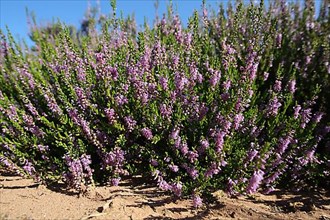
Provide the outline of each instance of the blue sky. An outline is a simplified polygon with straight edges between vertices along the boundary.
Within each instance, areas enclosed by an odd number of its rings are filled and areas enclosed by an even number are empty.
[[[53,20],[57,21],[58,18],[67,24],[71,24],[79,27],[88,5],[97,6],[97,0],[0,0],[0,19],[1,29],[5,30],[6,24],[16,39],[25,39],[30,46],[32,43],[28,37],[28,33],[29,29],[27,23],[26,12],[25,8],[28,7],[29,11],[32,11],[36,14],[37,22],[44,25]],[[150,24],[152,22],[155,16],[154,0],[117,0],[117,15],[121,10],[125,16],[134,12],[138,25],[142,25],[146,16]],[[173,0],[173,4],[177,7],[178,12],[185,25],[189,17],[195,9],[200,10],[201,6],[202,0]],[[102,13],[109,14],[110,10],[110,0],[99,0]],[[159,0],[159,6],[158,13],[160,16],[167,11],[166,6],[169,1],[165,0]],[[216,9],[220,2],[226,4],[227,0],[207,0],[207,5]],[[319,8],[320,2],[322,0],[316,0],[316,8]],[[250,0],[244,0],[248,2]]]
[[[50,21],[59,19],[67,24],[72,24],[78,27],[83,17],[88,5],[97,6],[97,0],[0,0],[1,13],[0,21],[2,30],[5,30],[7,24],[15,38],[27,39],[28,44],[32,43],[28,39],[28,34],[29,29],[28,27],[25,8],[28,7],[29,11],[34,11],[38,24],[46,24]],[[154,5],[155,1],[151,0],[117,0],[117,15],[121,10],[125,16],[134,13],[138,24],[143,24],[145,16],[147,17],[149,22],[152,22],[155,16],[155,10]],[[188,18],[195,9],[200,10],[201,6],[202,0],[174,0],[173,2],[174,6],[177,6],[178,11],[184,23],[187,23]],[[111,9],[109,0],[100,0],[101,11],[105,14],[109,14]],[[159,2],[158,14],[161,15],[167,11],[166,6],[169,1],[161,0]],[[213,7],[216,7],[220,1],[208,0],[207,4]]]

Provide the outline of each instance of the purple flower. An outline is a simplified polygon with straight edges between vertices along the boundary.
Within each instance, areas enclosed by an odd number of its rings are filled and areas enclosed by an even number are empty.
[[[140,130],[142,131],[141,132],[144,137],[148,140],[151,140],[153,137],[152,131],[148,128],[144,128]]]
[[[181,196],[182,192],[182,183],[180,182],[176,182],[178,183],[173,183],[172,186],[172,190],[175,195],[179,197]]]
[[[160,104],[160,108],[159,106],[160,112],[163,118],[168,118],[170,117],[172,113],[172,109],[171,107],[166,105],[167,104]]]
[[[89,122],[85,121],[87,120],[81,119],[80,120],[80,126],[81,126],[84,133],[88,138],[91,138],[92,136],[92,132],[89,126]]]
[[[271,99],[266,109],[266,114],[268,117],[271,116],[276,116],[278,113],[279,108],[283,105],[279,102],[279,101],[277,97],[276,96],[272,99]]]
[[[230,94],[228,93],[225,93],[221,94],[221,97],[223,101],[228,101],[230,97]]]
[[[218,153],[222,151],[223,146],[224,142],[224,138],[226,134],[224,131],[219,131],[215,136],[215,142],[216,150]]]
[[[198,160],[199,159],[197,159],[199,155],[198,154],[197,152],[192,151],[188,151],[187,154],[187,158],[191,161],[189,162],[193,163]]]
[[[166,182],[166,181],[161,178],[160,177],[160,181],[159,181],[158,185],[160,189],[165,191],[172,190],[172,186]]]
[[[175,74],[174,80],[176,88],[178,91],[182,91],[183,90],[185,86],[188,82],[187,78],[181,74],[180,75],[177,71]]]
[[[207,148],[209,147],[209,143],[208,140],[204,139],[200,141],[200,147],[198,149],[199,154],[200,153],[204,153]]]
[[[62,111],[58,105],[54,97],[50,96],[48,95],[50,94],[44,93],[44,97],[47,103],[47,105],[52,112],[59,115],[62,115]]]
[[[74,123],[74,124],[79,125],[80,125],[80,117],[79,117],[77,109],[70,109],[68,112],[69,115],[71,119]]]
[[[189,149],[186,142],[183,142],[180,146],[180,150],[183,155],[187,155],[189,151]]]
[[[125,158],[125,152],[121,149],[118,147],[117,146],[114,150],[106,153],[105,154],[103,157],[103,163],[107,166],[109,165],[115,167],[122,166],[124,164]]]
[[[178,137],[175,139],[174,146],[177,150],[178,149],[181,147],[181,137]]]
[[[270,176],[263,181],[267,184],[273,183],[281,174],[282,173],[278,170]]]
[[[298,118],[300,113],[301,107],[302,106],[298,105],[293,107],[294,111],[294,118],[297,119]]]
[[[167,156],[167,157],[164,158],[164,161],[168,163],[172,160],[172,158]]]
[[[110,181],[111,185],[114,186],[118,186],[121,179],[120,177],[116,178],[111,178]]]
[[[85,82],[86,80],[86,74],[84,70],[81,66],[78,66],[77,69],[78,70],[77,77],[78,81]]]
[[[259,171],[255,171],[252,177],[250,178],[249,183],[246,190],[247,192],[247,193],[251,194],[256,192],[263,179],[264,173],[262,170],[257,170]]]
[[[45,152],[49,151],[49,147],[46,145],[39,145],[41,144],[37,145],[38,148],[40,152]]]
[[[199,174],[198,170],[195,169],[191,167],[188,167],[186,168],[187,172],[192,179],[196,179],[197,178]]]
[[[193,206],[196,208],[200,207],[201,206],[202,206],[203,201],[200,196],[196,195],[194,195],[193,198]]]
[[[288,146],[291,142],[292,141],[292,137],[289,135],[284,138],[281,137],[279,140],[279,142],[278,146],[277,151],[279,154],[283,154],[288,147]]]
[[[89,103],[83,89],[79,87],[76,87],[75,90],[76,94],[78,98],[78,102],[83,109],[86,109]]]
[[[311,162],[316,160],[315,155],[314,157],[315,151],[315,149],[311,149],[306,152],[306,158],[309,159],[307,160]]]
[[[113,80],[116,81],[118,77],[118,72],[116,67],[110,67],[108,68]]]
[[[115,100],[118,106],[121,106],[128,103],[128,99],[122,94],[117,95],[115,96]]]
[[[39,116],[37,109],[33,106],[31,102],[30,101],[26,104],[25,105],[30,112],[33,116]]]
[[[221,72],[219,71],[213,71],[213,74],[212,74],[210,79],[209,82],[212,88],[214,88],[218,83],[221,77]]]
[[[176,140],[179,136],[180,129],[178,128],[174,128],[170,135],[170,139]]]
[[[317,112],[314,114],[312,119],[315,123],[319,123],[324,115],[324,113],[322,112],[318,112],[320,111]]]
[[[191,45],[192,39],[192,34],[191,33],[187,33],[185,36],[184,41],[184,43],[188,48],[189,49]]]
[[[258,64],[258,63],[254,64],[253,64],[250,70],[249,78],[251,81],[255,80],[255,79],[257,75],[256,72],[257,74]]]
[[[274,86],[273,85],[273,90],[276,92],[280,92],[282,88],[282,82],[280,80],[276,80]]]
[[[129,132],[132,132],[134,129],[137,123],[132,117],[128,116],[127,115],[124,119],[124,120]]]
[[[178,67],[179,61],[180,61],[180,57],[175,55],[174,57],[173,55],[172,62],[174,68]]]
[[[231,81],[229,80],[227,80],[223,82],[223,87],[226,92],[230,89],[231,85]]]
[[[165,77],[161,76],[159,79],[159,82],[163,90],[168,90],[168,79]]]
[[[211,177],[212,179],[213,175],[214,175],[219,173],[221,169],[220,170],[220,166],[217,164],[218,163],[212,162],[211,166],[209,168],[205,173],[204,175],[206,176],[204,177],[208,177],[206,178]]]
[[[306,124],[308,124],[311,118],[312,114],[312,109],[310,108],[306,108],[308,109],[304,109],[301,114],[302,118],[302,120],[301,127],[304,128],[305,128]]]
[[[116,118],[114,109],[109,108],[104,110],[107,118],[110,124],[114,123],[114,122]]]
[[[159,165],[157,161],[158,160],[152,159],[151,158],[150,163],[152,166],[158,166]]]
[[[32,163],[27,160],[26,159],[25,164],[23,167],[23,168],[31,177],[36,171]]]
[[[291,94],[293,94],[296,90],[296,80],[293,79],[289,81],[288,85],[288,89]]]
[[[169,165],[170,170],[173,172],[178,172],[179,171],[179,167],[176,165],[171,165],[173,164]]]
[[[247,159],[245,159],[249,162],[253,161],[253,160],[258,153],[258,151],[254,149],[252,150],[250,150],[247,156]]]
[[[242,113],[240,113],[234,116],[234,129],[236,130],[241,126],[239,125],[243,122],[244,118],[244,117]]]

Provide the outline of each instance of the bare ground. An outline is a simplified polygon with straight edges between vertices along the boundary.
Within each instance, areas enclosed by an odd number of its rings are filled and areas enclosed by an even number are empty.
[[[312,193],[302,193],[296,194],[280,191],[276,191],[269,195],[256,194],[252,197],[247,197],[243,196],[236,198],[229,198],[221,191],[215,193],[216,202],[197,209],[193,208],[190,200],[177,200],[163,192],[159,191],[156,187],[143,185],[138,178],[133,178],[126,180],[116,187],[102,187],[100,186],[88,191],[85,195],[80,196],[73,192],[64,189],[59,185],[46,188],[45,186],[36,184],[31,180],[16,176],[0,175],[0,220],[9,219],[100,219],[219,219],[292,219],[296,220],[300,219],[305,220],[309,219],[330,220],[330,196],[324,192]]]

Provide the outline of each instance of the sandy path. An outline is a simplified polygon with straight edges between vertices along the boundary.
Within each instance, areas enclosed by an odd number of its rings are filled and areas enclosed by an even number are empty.
[[[190,200],[176,200],[154,187],[141,185],[141,181],[137,178],[124,181],[119,187],[97,187],[87,193],[83,196],[79,196],[72,192],[56,187],[49,189],[44,186],[35,184],[32,180],[14,176],[0,176],[0,219],[106,219],[296,219],[311,219],[330,220],[330,199],[329,195],[319,193],[309,194],[293,194],[283,193],[279,191],[271,195],[264,195],[258,194],[252,197],[227,198],[223,193],[219,192],[215,193],[217,200],[216,204],[206,205],[202,208],[197,210],[192,207]]]

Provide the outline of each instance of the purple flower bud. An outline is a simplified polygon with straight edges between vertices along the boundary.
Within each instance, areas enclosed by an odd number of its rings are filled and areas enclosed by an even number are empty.
[[[109,109],[105,109],[105,113],[108,120],[110,124],[114,123],[114,122],[116,118],[114,109],[108,108]]]
[[[180,150],[183,155],[187,155],[189,151],[189,149],[186,142],[183,142],[180,147]]]
[[[272,99],[271,99],[266,109],[266,114],[268,117],[271,116],[276,116],[278,113],[279,108],[283,105],[279,102],[279,101],[277,97],[276,96]]]
[[[208,178],[211,177],[212,179],[213,175],[214,175],[219,173],[221,169],[220,170],[220,166],[217,163],[213,162],[212,162],[211,166],[208,168],[204,175],[204,176]]]
[[[23,167],[24,170],[31,176],[36,172],[34,167],[32,163],[27,160],[26,159],[25,164]]]
[[[115,100],[118,106],[121,107],[123,105],[128,103],[128,101],[127,97],[126,97],[122,94],[117,95],[115,96]]]
[[[179,167],[176,165],[171,165],[173,164],[169,165],[170,170],[173,172],[178,172],[179,171]]]
[[[223,101],[228,101],[230,97],[230,94],[228,93],[225,93],[221,94],[221,97]]]
[[[160,105],[159,109],[161,114],[163,118],[167,119],[168,118],[172,115],[172,109],[171,107],[166,105],[167,104],[160,104]]]
[[[219,71],[214,71],[213,74],[212,74],[210,79],[209,82],[212,88],[214,88],[217,84],[219,81],[221,77],[221,72]]]
[[[172,190],[176,196],[180,197],[182,193],[182,183],[180,182],[176,182],[178,183],[173,183],[172,186]]]
[[[140,130],[142,131],[141,132],[144,137],[148,140],[151,140],[153,137],[152,131],[148,128],[144,128]]]
[[[313,115],[313,119],[312,119],[315,123],[319,123],[324,115],[324,113],[322,112],[317,112]]]
[[[279,142],[278,146],[277,151],[280,155],[283,154],[288,147],[288,146],[291,142],[292,141],[292,137],[289,135],[284,138],[281,137],[279,140]]]
[[[158,184],[158,185],[160,189],[165,191],[172,190],[172,186],[166,182],[166,181],[161,178],[161,179]]]
[[[151,158],[150,163],[152,166],[158,166],[159,165],[157,161],[158,160],[152,159]]]
[[[163,90],[166,90],[164,91],[168,90],[168,79],[165,77],[161,76],[159,80],[159,82]]]
[[[253,160],[258,153],[258,151],[254,149],[250,151],[247,156],[247,161],[252,162],[250,161],[254,161]]]
[[[273,85],[273,90],[276,92],[280,92],[282,88],[282,82],[280,80],[276,80],[274,86]]]
[[[178,128],[174,128],[170,135],[170,139],[176,140],[179,136],[180,129]]]
[[[188,151],[187,154],[187,158],[191,161],[189,162],[193,163],[198,160],[199,155],[198,154],[197,152],[192,151]]]
[[[224,131],[220,131],[216,134],[215,139],[215,144],[216,150],[218,153],[222,151],[223,146],[224,142],[224,138],[226,134]]]
[[[237,130],[240,126],[244,119],[244,117],[242,113],[240,113],[234,116],[234,129]]]
[[[227,81],[223,82],[223,87],[226,92],[230,89],[231,85],[231,80],[225,80]]]
[[[209,147],[209,143],[208,140],[204,139],[200,141],[200,147],[198,149],[199,153],[204,153],[207,148]]]
[[[281,173],[279,170],[277,171],[263,181],[267,184],[273,183],[281,174]]]
[[[132,132],[134,129],[137,123],[132,117],[128,116],[127,115],[124,119],[124,120],[129,132]]]
[[[295,94],[294,93],[296,90],[296,80],[293,79],[289,81],[288,85],[288,89],[291,94]]]
[[[114,186],[118,186],[121,179],[120,177],[116,178],[111,178],[110,181],[111,185]]]
[[[259,171],[255,171],[252,177],[250,178],[249,183],[246,190],[247,192],[247,193],[251,194],[256,192],[263,179],[264,173],[262,170],[257,170]]]
[[[308,109],[304,109],[301,114],[302,118],[302,120],[301,127],[304,128],[305,128],[306,124],[308,124],[310,121],[312,113],[312,109],[310,108],[306,108]]]
[[[293,107],[294,109],[294,118],[297,119],[298,118],[300,113],[301,107],[302,106],[298,105]]]
[[[198,170],[195,169],[191,167],[188,167],[186,168],[187,172],[192,179],[196,179],[197,178],[199,174]]]
[[[200,196],[196,195],[194,195],[193,198],[193,206],[196,208],[200,207],[201,205],[202,207],[203,201]]]

